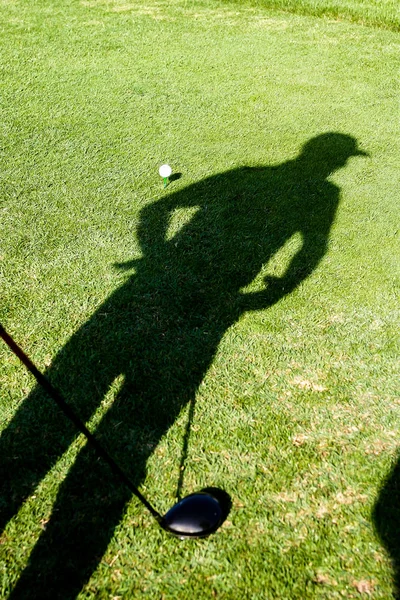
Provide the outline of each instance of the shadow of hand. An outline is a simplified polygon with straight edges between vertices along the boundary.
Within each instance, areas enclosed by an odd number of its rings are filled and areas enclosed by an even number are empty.
[[[125,262],[119,263],[113,263],[112,267],[116,270],[126,271],[130,270],[135,269],[137,265],[140,261],[142,259],[133,259],[133,260]]]

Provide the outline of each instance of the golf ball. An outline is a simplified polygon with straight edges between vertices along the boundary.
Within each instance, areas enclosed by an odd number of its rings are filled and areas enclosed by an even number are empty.
[[[165,165],[160,166],[159,171],[160,176],[164,178],[168,178],[171,175],[172,171],[171,167],[167,164],[163,164]]]

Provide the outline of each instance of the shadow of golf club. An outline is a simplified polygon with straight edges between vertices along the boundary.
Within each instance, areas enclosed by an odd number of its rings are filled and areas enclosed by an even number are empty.
[[[193,422],[195,409],[195,398],[192,398],[189,403],[189,412],[182,444],[181,458],[179,466],[179,474],[176,493],[176,497],[179,501],[182,497],[182,492],[186,462],[188,455],[190,437],[191,427]]]

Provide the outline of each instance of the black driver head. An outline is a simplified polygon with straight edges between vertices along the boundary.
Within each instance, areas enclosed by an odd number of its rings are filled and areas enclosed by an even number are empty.
[[[162,520],[161,525],[165,530],[180,538],[198,538],[205,537],[216,531],[225,520],[229,512],[231,504],[229,495],[225,492],[217,488],[207,488],[189,495],[185,497],[173,506],[164,516]]]

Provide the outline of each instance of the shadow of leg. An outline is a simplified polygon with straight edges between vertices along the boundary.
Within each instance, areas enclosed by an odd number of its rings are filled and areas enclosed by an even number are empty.
[[[123,512],[130,495],[129,491],[120,484],[113,475],[106,464],[99,460],[90,447],[84,447],[59,491],[50,522],[38,541],[31,555],[28,565],[10,596],[10,600],[59,600],[72,600],[76,597],[99,563],[104,553]]]
[[[0,532],[7,523],[17,512],[22,504],[33,492],[36,486],[70,445],[77,435],[76,429],[63,415],[60,411],[42,390],[37,386],[21,405],[8,427],[3,431],[0,437]]]

